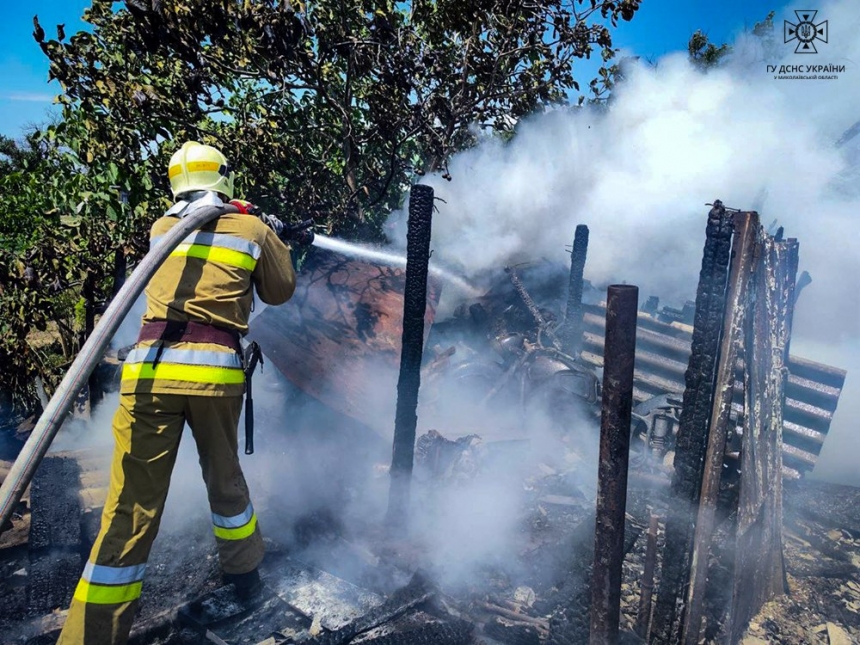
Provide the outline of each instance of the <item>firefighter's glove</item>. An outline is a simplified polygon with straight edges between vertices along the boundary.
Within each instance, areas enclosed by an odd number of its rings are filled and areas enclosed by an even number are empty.
[[[258,217],[280,237],[282,236],[285,226],[283,222],[275,216],[264,213],[259,207],[247,201],[238,199],[232,199],[229,203],[239,209],[239,213],[252,215]]]
[[[309,246],[313,244],[315,236],[313,231],[306,229],[295,232],[290,238],[290,241],[298,245]]]
[[[259,216],[262,221],[273,230],[278,237],[283,239],[283,233],[285,229],[285,226],[283,222],[275,216],[263,213],[262,212]]]
[[[296,224],[290,224],[285,226],[280,236],[283,241],[297,245],[309,245],[313,244],[315,237],[313,231],[309,229],[313,226],[313,220],[308,219]]]

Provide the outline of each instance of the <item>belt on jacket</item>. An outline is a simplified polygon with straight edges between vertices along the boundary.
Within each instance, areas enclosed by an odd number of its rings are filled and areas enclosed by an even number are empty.
[[[189,321],[155,321],[142,324],[137,342],[159,340],[178,342],[212,343],[231,348],[239,354],[243,354],[238,331],[212,325]]]

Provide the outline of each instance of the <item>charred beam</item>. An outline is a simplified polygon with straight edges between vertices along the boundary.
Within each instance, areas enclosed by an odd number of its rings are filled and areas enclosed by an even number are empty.
[[[732,219],[718,200],[709,213],[703,259],[700,272],[690,358],[685,376],[685,388],[674,462],[675,470],[672,487],[677,503],[670,505],[666,521],[662,574],[652,625],[651,640],[660,643],[676,643],[679,637],[678,624],[688,582],[690,553],[695,521],[695,512],[701,487],[702,465],[706,450],[708,428],[725,303],[725,292],[732,233]]]
[[[577,357],[581,344],[581,334],[583,314],[582,303],[583,279],[589,236],[589,228],[585,225],[577,225],[572,248],[567,301],[562,339],[562,349],[571,356]]]
[[[506,266],[505,270],[509,277],[515,290],[532,316],[536,324],[538,330],[538,334],[546,333],[555,348],[560,350],[560,344],[554,334],[550,331],[541,311],[528,292],[519,275],[515,268],[510,266]]]
[[[647,536],[645,559],[640,586],[640,599],[634,632],[643,639],[647,638],[650,624],[652,608],[652,598],[657,547],[658,517],[652,513],[649,520],[649,528]]]
[[[734,584],[727,633],[736,643],[750,619],[767,601],[785,592],[782,535],[782,436],[787,368],[798,261],[798,246],[793,238],[783,243],[765,237],[755,283],[755,307],[746,329],[749,358],[745,375],[746,399],[741,470],[741,484],[737,518]]]
[[[638,302],[638,287],[627,285],[611,285],[608,290],[607,299],[602,408],[594,548],[594,561],[592,573],[592,601],[589,642],[593,645],[610,645],[618,643],[622,568],[624,553],[624,537],[631,417],[633,397],[633,380]]]
[[[687,645],[696,645],[699,641],[703,615],[710,549],[714,529],[720,484],[723,467],[727,433],[735,382],[735,365],[743,343],[743,325],[748,302],[748,284],[753,271],[759,225],[758,215],[752,211],[734,214],[734,238],[725,313],[721,333],[721,342],[715,386],[715,394],[710,416],[708,438],[691,561],[690,578],[683,629],[683,642]]]
[[[431,187],[423,185],[414,185],[411,190],[410,196],[407,241],[407,258],[400,371],[397,389],[397,398],[388,512],[387,518],[390,527],[405,525],[410,492],[417,421],[417,408],[424,337],[424,322],[427,298],[427,282],[430,252],[431,227],[434,193]]]
[[[766,256],[766,262],[774,266],[773,270],[776,278],[776,289],[779,290],[774,297],[778,301],[775,305],[776,327],[779,339],[784,341],[784,349],[779,359],[779,369],[784,372],[783,376],[788,377],[790,356],[791,332],[798,291],[799,244],[796,238],[788,238],[784,244],[777,245],[774,254]],[[783,382],[787,385],[787,378]]]
[[[29,535],[28,606],[34,612],[49,612],[58,607],[65,607],[71,601],[81,566],[81,544],[83,537],[81,529],[82,507],[77,495],[80,484],[80,467],[72,457],[51,456],[43,460],[32,482],[30,496],[31,514]]]

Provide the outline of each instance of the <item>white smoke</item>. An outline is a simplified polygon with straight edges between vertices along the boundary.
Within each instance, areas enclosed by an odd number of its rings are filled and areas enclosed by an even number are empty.
[[[590,244],[585,277],[598,286],[625,281],[640,286],[640,298],[658,294],[664,303],[679,304],[695,295],[709,201],[716,199],[736,208],[759,207],[765,226],[776,218],[788,237],[800,239],[801,269],[811,273],[814,282],[803,292],[795,317],[793,353],[850,370],[847,385],[816,473],[859,484],[858,469],[846,463],[859,447],[851,421],[860,399],[860,297],[853,285],[860,273],[860,259],[853,233],[860,205],[857,168],[860,137],[838,149],[833,143],[860,118],[860,14],[849,0],[822,5],[819,19],[829,19],[829,41],[815,58],[799,56],[786,44],[782,61],[761,59],[755,42],[741,39],[736,57],[725,67],[703,75],[688,64],[685,53],[665,57],[654,67],[636,65],[604,115],[588,110],[558,110],[524,119],[510,144],[490,139],[451,160],[452,182],[428,176],[439,200],[433,223],[433,261],[460,267],[469,278],[513,262],[542,256],[563,263],[577,223],[590,226]],[[347,441],[338,420],[313,411],[303,412],[284,401],[288,387],[277,374],[254,380],[259,454],[241,457],[265,534],[287,543],[291,520],[318,506],[339,505],[365,510],[367,522],[382,518],[389,478],[357,475],[350,483],[339,474],[354,461],[358,468],[391,455],[357,436]],[[480,561],[510,553],[523,493],[516,473],[502,474],[437,497],[433,511],[418,519],[439,562],[463,572]],[[206,513],[206,500],[192,439],[184,438],[164,518],[167,529]],[[838,80],[776,80],[765,65],[814,64],[846,65]],[[483,427],[455,427],[419,408],[419,435],[433,427],[450,438],[475,431],[493,440],[494,418],[485,415]],[[119,346],[133,342],[140,314],[132,314]],[[393,238],[406,240],[403,212],[392,216]],[[393,390],[378,423],[393,430]],[[101,437],[109,436],[109,417],[103,416]],[[537,446],[529,459],[543,459],[544,446]],[[348,453],[363,444],[368,454]]]
[[[856,226],[860,205],[860,136],[838,148],[835,143],[860,117],[860,12],[854,2],[843,0],[822,5],[815,21],[829,20],[829,43],[817,42],[817,56],[794,54],[794,44],[782,44],[782,19],[797,20],[792,11],[775,17],[776,41],[782,60],[768,59],[757,39],[742,36],[728,65],[704,74],[690,66],[685,52],[667,56],[652,66],[634,64],[605,115],[586,109],[563,109],[534,116],[518,124],[516,136],[508,144],[492,139],[454,157],[449,167],[452,182],[436,176],[425,178],[440,199],[433,223],[433,259],[461,267],[467,275],[542,256],[565,263],[576,224],[589,225],[590,241],[585,277],[596,285],[625,282],[640,286],[640,299],[657,294],[664,303],[679,305],[694,297],[701,259],[708,202],[720,198],[727,206],[744,209],[759,208],[765,227],[775,220],[800,242],[800,270],[808,270],[814,280],[801,296],[795,316],[793,353],[853,371],[859,371],[860,297],[852,285],[860,275],[860,255],[857,251]],[[860,390],[849,377],[828,443],[857,447],[847,410],[860,396]],[[766,65],[809,65],[845,65],[836,80],[776,79]],[[397,239],[405,239],[403,211],[394,214],[391,224]],[[818,471],[828,471],[837,455],[826,449]]]

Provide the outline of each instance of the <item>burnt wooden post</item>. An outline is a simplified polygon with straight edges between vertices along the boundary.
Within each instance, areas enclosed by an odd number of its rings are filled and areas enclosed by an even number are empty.
[[[505,270],[509,277],[515,290],[532,316],[539,330],[542,331],[546,330],[547,324],[539,308],[525,287],[515,267],[506,265]]]
[[[650,513],[649,528],[647,535],[646,552],[640,587],[640,599],[634,632],[645,640],[648,634],[652,609],[652,598],[657,546],[658,520],[657,514]]]
[[[578,225],[575,230],[575,234],[571,254],[568,293],[562,339],[562,349],[571,356],[577,357],[581,346],[582,324],[583,311],[582,306],[583,279],[589,236],[589,228],[585,225]]]
[[[676,502],[669,506],[665,526],[665,543],[663,551],[661,578],[651,628],[651,641],[663,644],[676,643],[680,635],[678,627],[689,578],[689,564],[697,505],[701,488],[702,466],[706,451],[709,422],[725,303],[725,294],[732,233],[732,221],[718,199],[709,213],[703,257],[696,299],[696,307],[690,357],[685,375],[685,385],[676,448],[672,489]]]
[[[748,622],[766,602],[785,592],[782,535],[782,437],[785,390],[798,261],[798,243],[793,238],[783,242],[766,236],[761,243],[762,248],[754,282],[755,304],[746,328],[747,338],[744,376],[745,406],[741,469],[741,483],[736,532],[736,550],[733,591],[727,631],[731,642],[738,642]]]
[[[81,547],[85,537],[82,532],[82,510],[79,496],[81,469],[79,463],[72,458],[52,455],[43,460],[32,481],[30,497],[31,517],[29,536],[29,558],[27,596],[27,607],[34,611],[49,612],[59,607],[66,607],[71,601],[82,564]]]
[[[624,538],[631,417],[633,397],[633,382],[638,302],[638,287],[629,285],[613,285],[608,288],[607,300],[600,447],[592,580],[592,599],[589,641],[591,645],[613,645],[618,642],[622,569],[624,554]]]
[[[751,212],[734,213],[734,238],[730,271],[715,384],[715,394],[710,416],[708,439],[690,567],[690,584],[687,594],[683,626],[683,641],[685,645],[694,645],[698,643],[704,609],[704,601],[709,557],[724,459],[728,424],[735,382],[735,366],[744,340],[743,325],[748,302],[748,285],[754,266],[757,239],[760,227],[757,213]]]
[[[434,193],[431,187],[424,185],[414,185],[410,192],[407,240],[407,257],[400,370],[398,384],[392,461],[390,471],[391,476],[387,517],[390,528],[405,526],[410,493],[417,420],[417,409],[424,336],[424,321],[426,310],[427,282],[430,252],[431,227]]]

